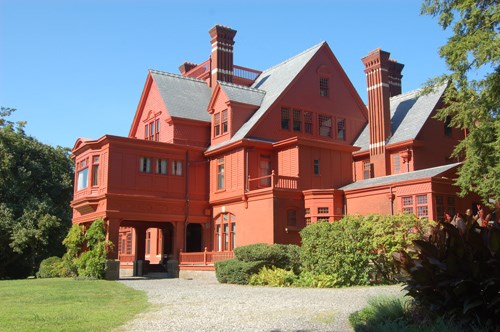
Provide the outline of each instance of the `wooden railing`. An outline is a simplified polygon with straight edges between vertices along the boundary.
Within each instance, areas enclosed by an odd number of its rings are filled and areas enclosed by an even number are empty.
[[[216,251],[207,251],[207,247],[203,252],[190,252],[186,253],[184,252],[180,252],[179,259],[179,265],[212,265],[216,262],[234,258],[234,252],[230,251],[224,251],[220,252]]]
[[[274,170],[270,175],[254,178],[248,176],[248,180],[247,187],[249,191],[266,188],[283,189],[295,190],[298,189],[298,177],[283,176],[279,175],[275,175]]]
[[[254,80],[262,73],[259,71],[235,65],[234,67],[233,65],[233,75],[239,77],[251,80]]]
[[[126,263],[132,263],[134,261],[135,257],[135,255],[133,254],[119,254],[119,259],[121,264]]]

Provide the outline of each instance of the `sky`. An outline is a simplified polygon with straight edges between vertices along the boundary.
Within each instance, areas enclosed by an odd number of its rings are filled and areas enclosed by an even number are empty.
[[[450,32],[441,30],[436,18],[420,15],[421,0],[310,0],[306,1],[260,0],[205,1],[151,0],[0,0],[0,106],[17,109],[9,120],[27,122],[25,132],[46,144],[71,148],[79,137],[97,139],[106,134],[127,136],[142,92],[149,69],[178,73],[178,67],[186,61],[200,63],[209,58],[211,50],[208,30],[217,23],[237,30],[234,48],[234,61],[236,65],[262,70],[269,68],[323,41],[327,42],[361,97],[367,103],[366,80],[361,59],[372,50],[379,48],[391,53],[391,57],[404,64],[402,86],[404,92],[420,88],[429,79],[446,72],[446,66],[437,51],[446,42]]]

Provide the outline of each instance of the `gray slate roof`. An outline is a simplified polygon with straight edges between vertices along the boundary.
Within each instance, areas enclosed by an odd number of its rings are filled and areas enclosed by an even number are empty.
[[[152,76],[157,85],[162,98],[171,117],[175,117],[210,122],[211,117],[207,110],[208,105],[211,98],[212,90],[204,80],[197,79],[169,73],[153,70],[149,70]]]
[[[229,99],[230,101],[234,101],[245,104],[256,106],[260,106],[266,92],[262,90],[256,89],[234,84],[221,81],[218,81],[222,89]]]
[[[358,181],[345,186],[338,189],[345,190],[349,190],[358,189],[376,186],[383,185],[411,180],[415,180],[429,178],[434,177],[457,166],[462,163],[455,163],[453,164],[445,165],[411,172],[392,175],[379,177],[363,180]]]
[[[421,95],[421,89],[414,90],[397,96],[391,97],[390,101],[391,121],[391,129],[392,135],[386,143],[386,145],[394,144],[408,140],[415,139],[437,104],[446,89],[446,84],[437,88],[434,92],[425,95]],[[366,126],[353,145],[361,147],[360,151],[365,151],[369,149],[369,125]]]
[[[265,92],[265,94],[259,108],[241,128],[235,133],[231,139],[214,146],[210,146],[207,151],[211,151],[223,146],[233,143],[246,137],[249,132],[267,111],[294,79],[325,42],[322,42],[309,49],[261,73],[251,87]]]

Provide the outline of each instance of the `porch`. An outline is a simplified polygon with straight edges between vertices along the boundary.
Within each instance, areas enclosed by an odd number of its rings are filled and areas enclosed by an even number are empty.
[[[215,270],[215,262],[226,260],[234,258],[234,251],[207,251],[206,247],[203,252],[179,252],[179,269],[180,271],[184,270],[213,271]]]

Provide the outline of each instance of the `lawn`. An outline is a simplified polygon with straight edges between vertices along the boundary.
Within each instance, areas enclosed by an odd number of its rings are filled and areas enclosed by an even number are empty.
[[[114,281],[61,279],[37,279],[0,281],[0,331],[108,331],[126,322],[148,307],[146,293],[134,290]]]

